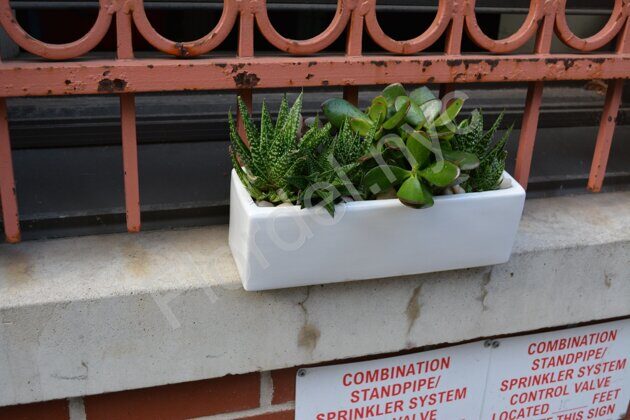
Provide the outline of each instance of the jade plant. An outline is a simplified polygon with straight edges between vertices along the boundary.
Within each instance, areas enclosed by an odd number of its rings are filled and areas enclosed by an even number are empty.
[[[370,130],[375,131],[376,142],[373,152],[374,161],[362,180],[365,195],[381,193],[393,187],[399,200],[409,206],[419,208],[433,206],[433,195],[441,193],[444,188],[451,187],[468,181],[470,175],[462,172],[476,169],[481,164],[478,158],[472,151],[453,148],[451,141],[460,129],[455,120],[463,105],[463,99],[455,98],[445,106],[427,87],[420,87],[409,94],[401,84],[394,84],[385,88],[381,94],[373,99],[365,113],[346,101],[339,99],[328,100],[322,106],[324,113],[331,123],[335,125],[349,118],[351,127],[359,133],[364,133]]]

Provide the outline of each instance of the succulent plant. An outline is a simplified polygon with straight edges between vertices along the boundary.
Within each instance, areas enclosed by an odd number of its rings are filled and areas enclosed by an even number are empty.
[[[461,122],[459,131],[451,140],[452,148],[476,154],[480,160],[479,166],[474,170],[470,172],[470,178],[461,185],[468,192],[474,192],[498,189],[502,181],[502,175],[505,168],[505,162],[507,155],[505,148],[506,143],[511,133],[512,127],[511,125],[497,142],[493,141],[495,134],[503,119],[503,112],[498,117],[487,132],[483,131],[483,114],[478,110],[474,110],[470,118]]]
[[[387,190],[392,187],[396,190],[396,195],[403,204],[416,208],[430,207],[434,204],[433,196],[434,192],[462,181],[460,166],[447,159],[440,160],[436,159],[435,154],[420,139],[420,134],[406,135],[406,141],[396,135],[390,135],[386,140],[388,149],[376,157],[378,165],[369,170],[363,178],[363,184],[366,194],[377,194]],[[444,157],[448,159],[450,155],[445,152]]]
[[[255,126],[242,100],[238,97],[238,104],[249,143],[248,147],[238,133],[234,119],[230,112],[229,121],[231,146],[230,150],[233,166],[240,179],[254,200],[270,202],[274,204],[287,203],[300,204],[304,207],[310,207],[320,203],[333,215],[335,203],[344,195],[356,195],[358,191],[353,189],[353,183],[359,184],[363,173],[358,170],[361,164],[361,158],[367,154],[371,148],[373,133],[365,138],[352,130],[348,122],[343,123],[336,135],[331,134],[332,127],[329,122],[321,127],[317,118],[300,139],[302,94],[300,95],[290,109],[285,97],[283,98],[275,124],[264,102],[262,106],[260,129]]]
[[[474,110],[469,118],[457,123],[456,118],[462,108],[463,99],[452,99],[446,106],[425,86],[408,93],[401,84],[393,84],[384,89],[364,112],[343,99],[330,99],[321,106],[329,122],[321,126],[318,118],[313,119],[304,134],[301,114],[302,94],[289,109],[287,99],[283,98],[275,124],[264,102],[262,107],[260,128],[255,126],[243,101],[239,98],[238,103],[249,145],[240,137],[231,113],[229,119],[232,163],[241,181],[256,201],[267,201],[273,204],[290,203],[308,207],[321,204],[333,216],[336,204],[346,195],[356,199],[370,198],[392,190],[405,205],[417,208],[431,207],[434,194],[491,190],[499,186],[505,165],[506,153],[504,149],[510,130],[498,142],[493,142],[493,137],[502,120],[502,113],[488,131],[484,133],[482,113]]]
[[[452,137],[455,129],[454,120],[462,108],[464,100],[460,98],[452,99],[442,113],[442,101],[435,97],[431,91],[426,87],[417,88],[409,94],[401,84],[393,84],[386,87],[381,94],[374,98],[365,113],[347,101],[337,98],[331,98],[322,104],[323,111],[328,120],[336,127],[340,127],[345,119],[349,119],[352,129],[365,136],[370,129],[375,128],[375,140],[389,132],[399,132],[405,126],[409,127],[415,131],[421,131],[425,133],[425,137],[445,139]]]
[[[322,105],[324,113],[334,126],[349,118],[352,129],[363,135],[370,130],[375,132],[374,138],[378,141],[372,151],[374,159],[363,179],[364,194],[377,194],[392,187],[396,188],[396,195],[404,204],[414,207],[430,207],[433,203],[433,194],[439,193],[446,187],[454,186],[467,181],[469,176],[461,171],[469,171],[477,168],[480,162],[474,153],[453,148],[450,141],[458,130],[455,120],[462,108],[463,99],[457,98],[448,103],[444,110],[441,101],[426,87],[421,87],[408,94],[402,84],[394,84],[386,87],[379,96],[373,99],[365,114],[343,99],[330,99]]]
[[[301,147],[304,152],[304,169],[300,175],[294,176],[291,180],[292,184],[300,190],[299,201],[302,207],[310,207],[321,203],[330,214],[334,216],[334,204],[344,196],[354,196],[354,198],[362,198],[361,194],[354,186],[359,185],[363,174],[361,170],[361,162],[370,151],[375,130],[370,131],[365,138],[351,130],[349,123],[347,119],[333,138],[330,134],[331,128],[330,122],[320,129],[317,119],[314,124],[305,135],[301,142],[310,145]],[[322,141],[311,141],[311,132],[313,137],[321,135]]]
[[[236,129],[236,125],[231,113],[229,115],[229,125],[231,146],[230,150],[233,166],[243,184],[256,201],[268,201],[272,203],[295,202],[297,198],[289,180],[295,175],[301,164],[299,157],[300,153],[298,146],[298,131],[300,127],[302,96],[301,94],[290,109],[285,97],[282,101],[275,125],[264,101],[262,107],[260,129],[255,126],[243,101],[238,97],[238,104],[249,145],[246,145]]]

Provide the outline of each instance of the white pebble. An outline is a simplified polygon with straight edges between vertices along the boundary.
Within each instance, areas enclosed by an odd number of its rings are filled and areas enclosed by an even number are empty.
[[[452,187],[453,192],[456,194],[463,194],[467,192],[459,185],[456,185]]]
[[[442,193],[444,195],[453,195],[453,192],[451,188],[449,187],[448,187],[444,189]]]
[[[262,201],[258,201],[256,204],[260,207],[274,207],[274,205],[270,202],[263,200]]]
[[[501,182],[499,187],[500,189],[504,189],[511,188],[512,184],[510,179],[506,177],[504,177]]]

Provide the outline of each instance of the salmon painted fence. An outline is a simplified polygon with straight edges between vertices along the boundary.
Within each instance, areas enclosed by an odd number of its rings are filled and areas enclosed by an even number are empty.
[[[601,190],[621,99],[624,79],[630,77],[630,0],[615,0],[609,20],[598,33],[587,38],[580,38],[571,31],[566,18],[566,0],[532,0],[525,21],[513,35],[499,40],[491,39],[480,29],[475,12],[475,0],[440,0],[436,15],[430,27],[412,40],[395,40],[385,33],[377,21],[376,0],[339,0],[334,17],[323,33],[306,40],[289,39],[278,33],[268,18],[266,0],[224,0],[221,18],[207,35],[192,42],[179,42],[168,39],[157,33],[147,17],[142,0],[99,0],[98,17],[89,32],[76,41],[65,44],[48,44],[35,39],[23,30],[15,18],[9,0],[0,0],[0,24],[12,40],[24,50],[41,58],[37,60],[13,60],[0,63],[0,193],[6,239],[11,243],[21,240],[5,97],[94,94],[117,94],[120,99],[127,227],[130,232],[139,231],[141,226],[134,94],[145,92],[203,90],[235,90],[251,104],[252,90],[264,88],[343,86],[345,99],[357,102],[359,86],[394,83],[440,83],[445,92],[455,83],[511,82],[520,81],[529,83],[514,175],[523,186],[527,186],[538,123],[543,87],[545,81],[603,79],[608,81],[608,89],[593,156],[588,188],[593,191]],[[112,24],[116,24],[117,54],[114,59],[75,59],[89,52],[99,44]],[[132,27],[153,47],[174,57],[134,59]],[[209,53],[220,45],[232,30],[238,24],[238,49],[233,57],[214,57]],[[276,55],[256,56],[254,49],[255,29],[279,51]],[[576,51],[570,54],[550,54],[553,31],[561,41]],[[463,31],[485,52],[472,55],[461,52]],[[327,55],[325,49],[342,36],[346,41],[345,55]],[[382,49],[381,53],[365,55],[362,50],[363,37],[369,37]],[[428,55],[421,53],[444,36],[446,41],[444,53]],[[512,54],[533,38],[536,43],[532,54]],[[598,51],[614,40],[615,52]]]

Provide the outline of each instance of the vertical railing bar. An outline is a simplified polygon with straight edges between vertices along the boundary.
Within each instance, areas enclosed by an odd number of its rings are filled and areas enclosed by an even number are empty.
[[[347,33],[346,48],[346,57],[356,57],[362,55],[362,42],[363,34],[364,16],[367,10],[363,10],[369,6],[359,6],[352,10],[349,26]],[[358,105],[359,90],[358,86],[352,85],[343,86],[343,95],[344,99],[353,104]]]
[[[135,94],[129,93],[123,93],[119,95],[123,162],[126,216],[127,230],[131,232],[139,232],[141,227],[138,157],[136,122]],[[125,2],[116,14],[117,58],[120,60],[133,59],[132,30],[129,2]]]
[[[250,5],[246,2],[242,2],[240,10],[239,31],[238,35],[237,54],[239,58],[253,57],[254,53],[254,15]],[[247,107],[250,113],[252,113],[253,105],[253,93],[252,89],[238,89],[237,94],[243,101]],[[237,123],[239,133],[243,139],[248,142],[244,128],[241,115],[237,106]]]
[[[5,98],[0,98],[0,199],[2,210],[5,238],[8,243],[16,243],[20,241],[21,237],[16,193],[14,177],[8,120],[6,101]]]
[[[460,0],[453,3],[453,14],[447,32],[445,44],[445,55],[457,55],[461,54],[461,47],[465,18],[465,1]],[[454,90],[454,85],[446,83],[441,85],[440,86],[440,91],[439,96],[443,97]]]
[[[623,79],[616,79],[608,82],[607,92],[603,111],[600,122],[587,187],[590,191],[595,192],[601,191],[606,172],[607,165],[610,153],[620,105],[622,96],[624,81]],[[630,52],[630,17],[627,17],[623,28],[619,35],[616,50],[618,54]]]
[[[542,81],[537,81],[528,83],[527,96],[520,133],[514,174],[517,182],[525,189],[527,189],[535,141],[537,133],[544,85]],[[555,20],[555,9],[546,8],[543,20],[538,29],[534,51],[535,54],[547,54],[550,52]],[[546,0],[532,0],[541,2]]]
[[[600,192],[602,187],[610,152],[622,95],[624,79],[618,79],[609,82],[608,85],[604,107],[598,131],[587,187],[591,192]]]

